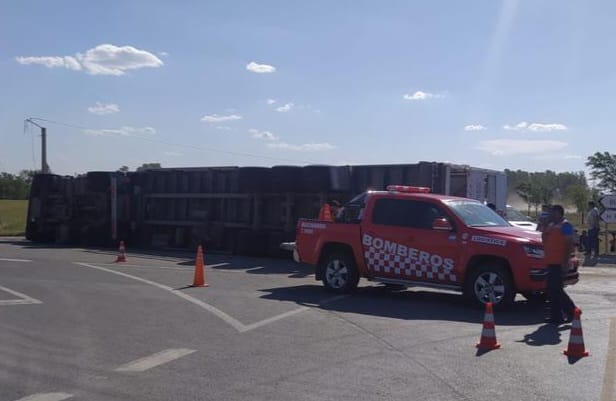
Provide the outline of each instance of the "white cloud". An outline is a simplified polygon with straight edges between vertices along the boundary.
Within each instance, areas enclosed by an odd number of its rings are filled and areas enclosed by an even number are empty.
[[[219,130],[223,130],[227,131],[231,130],[231,127],[227,126],[216,126],[215,128]]]
[[[472,125],[467,125],[464,127],[464,131],[470,132],[471,131],[482,131],[488,129],[480,124],[470,124]]]
[[[136,127],[124,126],[118,129],[101,129],[97,130],[93,129],[88,129],[84,130],[84,134],[92,136],[135,136],[152,135],[156,134],[156,130],[151,127]]]
[[[565,148],[568,144],[565,142],[553,140],[535,140],[513,139],[495,139],[493,140],[487,140],[479,142],[476,149],[484,151],[493,155],[505,155],[528,154],[537,154],[549,152],[556,152]]]
[[[161,57],[168,57],[170,54],[168,52],[162,51],[163,52],[159,52],[158,55]]]
[[[420,91],[416,91],[415,93],[411,94],[406,94],[402,97],[406,100],[425,100],[433,98],[440,98],[444,97],[444,95],[436,94]]]
[[[288,103],[284,105],[277,108],[276,107],[276,111],[281,112],[287,112],[291,110],[294,106],[294,104],[292,103]]]
[[[291,144],[283,142],[268,143],[268,147],[276,149],[290,150],[295,151],[315,152],[322,151],[327,151],[335,149],[335,146],[329,143],[308,143],[299,145]]]
[[[178,157],[184,155],[180,152],[174,151],[165,151],[164,154],[165,156],[172,157]]]
[[[555,123],[550,123],[546,124],[542,123],[529,123],[524,121],[519,123],[514,126],[510,125],[504,125],[503,129],[507,130],[523,132],[529,131],[538,132],[566,131],[569,128],[563,124]]]
[[[274,99],[270,99],[272,98],[268,99],[267,98],[266,103],[269,105],[275,104],[276,102],[276,100]]]
[[[582,156],[578,155],[566,155],[565,154],[564,159],[573,159],[578,160],[583,158]]]
[[[262,64],[258,64],[253,61],[246,65],[246,70],[256,73],[272,73],[276,71],[276,67],[272,66],[273,65]]]
[[[96,104],[97,105],[88,107],[88,111],[91,113],[99,115],[104,115],[116,113],[120,111],[119,105],[115,104],[104,104],[100,102],[96,102]]]
[[[253,138],[266,140],[267,141],[276,141],[279,139],[274,134],[268,131],[260,131],[257,129],[252,128],[248,130],[251,134]]]
[[[227,115],[223,115],[213,114],[211,115],[207,115],[201,118],[201,121],[213,123],[216,122],[222,122],[240,120],[244,118],[240,115],[235,114]]]
[[[87,50],[84,54],[78,53],[73,56],[18,57],[16,57],[16,61],[21,64],[38,64],[46,66],[48,68],[65,68],[78,71],[83,70],[87,73],[93,75],[109,75],[118,76],[123,75],[129,70],[134,70],[144,68],[154,68],[162,66],[163,62],[155,55],[147,51],[130,46],[124,46],[120,47],[109,44],[102,44],[91,49]]]
[[[81,70],[82,68],[81,64],[72,56],[66,56],[62,57],[58,56],[46,56],[42,57],[16,57],[17,62],[23,65],[37,64],[42,65],[48,68],[64,68],[77,71]]]

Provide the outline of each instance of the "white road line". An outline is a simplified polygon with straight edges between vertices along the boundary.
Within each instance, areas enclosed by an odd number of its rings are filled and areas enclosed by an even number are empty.
[[[231,263],[225,262],[221,263],[208,265],[206,264],[205,268],[216,268],[229,265]]]
[[[73,397],[73,394],[61,393],[39,393],[17,400],[18,401],[60,401],[68,399]]]
[[[2,286],[0,286],[0,290],[11,294],[20,298],[18,299],[0,300],[0,306],[17,305],[38,304],[42,304],[42,301],[33,298],[21,293]]]
[[[188,349],[168,349],[149,356],[135,360],[119,367],[114,371],[121,372],[142,372],[183,357],[196,352],[196,350]]]
[[[163,266],[143,265],[129,264],[121,263],[123,264],[112,263],[108,263],[104,265],[110,266],[121,267],[134,268],[157,269],[169,270],[186,271],[192,271],[193,267],[191,266],[181,267]],[[220,263],[218,264],[206,265],[205,268],[216,268],[216,267],[229,265],[229,263]],[[224,270],[218,270],[221,271],[226,271]]]
[[[32,262],[32,260],[22,259],[18,259],[4,258],[0,258],[0,261],[13,262],[18,262],[25,263]]]
[[[145,283],[169,292],[174,295],[184,299],[210,312],[224,321],[241,333],[245,325],[224,312],[209,304],[184,293],[167,286],[129,274],[85,263],[77,263],[75,264],[103,271]]]
[[[210,312],[234,328],[240,333],[244,333],[264,326],[297,314],[310,309],[308,306],[303,306],[293,310],[250,324],[246,325],[219,309],[207,303],[175,289],[146,279],[110,269],[86,263],[74,262],[76,264],[82,266],[87,267],[114,274],[150,285],[169,292]],[[348,297],[348,295],[343,294],[326,299],[316,305],[323,306]]]

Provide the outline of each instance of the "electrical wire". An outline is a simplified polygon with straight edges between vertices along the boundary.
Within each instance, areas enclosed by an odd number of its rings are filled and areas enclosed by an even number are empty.
[[[298,162],[308,164],[315,164],[311,161],[290,159],[251,153],[230,151],[218,148],[197,146],[171,142],[167,141],[154,139],[136,135],[129,135],[124,137],[126,137],[138,139],[149,142],[178,147],[186,148],[199,151],[204,151],[229,154],[231,155],[242,156],[265,159],[278,161],[282,161],[296,163]],[[56,121],[48,119],[36,117],[32,117],[31,120],[34,120],[46,122],[57,125],[84,130],[97,130],[95,129],[68,123]],[[124,135],[111,133],[111,135],[118,136],[122,136]]]

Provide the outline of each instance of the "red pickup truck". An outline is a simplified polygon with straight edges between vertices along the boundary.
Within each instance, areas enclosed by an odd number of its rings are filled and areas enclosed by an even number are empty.
[[[480,306],[490,301],[497,307],[503,307],[512,303],[517,292],[532,300],[540,298],[544,295],[547,270],[543,258],[543,249],[540,234],[513,226],[492,210],[480,202],[470,199],[432,194],[427,187],[389,186],[387,191],[368,191],[358,196],[345,205],[333,222],[305,219],[298,221],[294,257],[295,261],[315,265],[316,280],[322,280],[327,289],[337,292],[348,292],[356,288],[360,277],[398,287],[422,286],[460,291],[470,300]],[[572,258],[565,283],[571,285],[577,283],[579,260]]]

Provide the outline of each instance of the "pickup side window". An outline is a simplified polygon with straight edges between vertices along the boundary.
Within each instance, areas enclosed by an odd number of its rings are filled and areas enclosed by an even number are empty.
[[[403,199],[390,199],[384,198],[376,200],[372,215],[372,223],[380,225],[402,227],[420,229],[427,229],[431,230],[435,218],[447,217],[439,206],[429,202]]]

